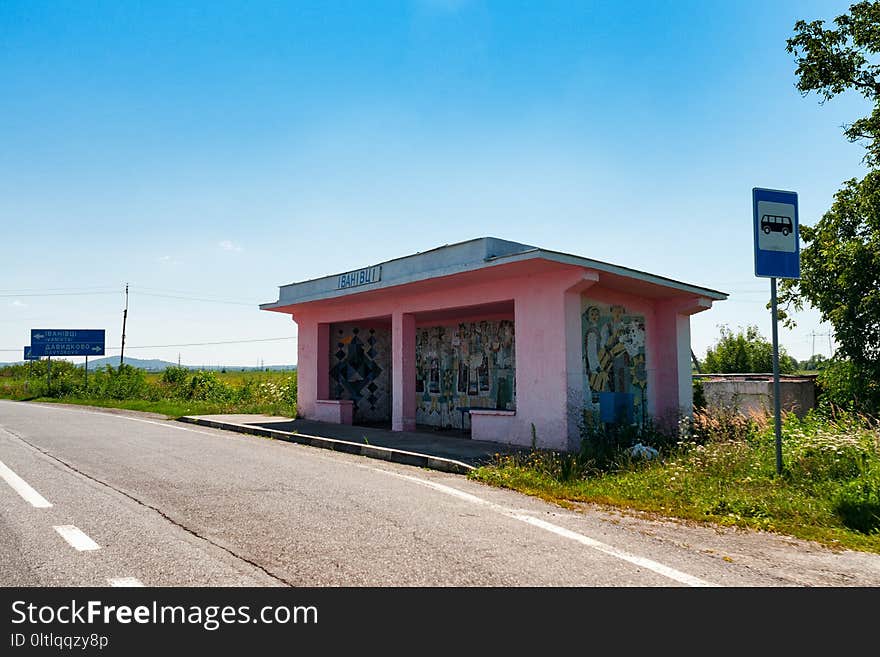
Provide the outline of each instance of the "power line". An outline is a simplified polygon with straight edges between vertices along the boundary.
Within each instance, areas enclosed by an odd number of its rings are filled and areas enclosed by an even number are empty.
[[[255,308],[260,304],[257,302],[247,302],[193,297],[144,292],[139,289],[134,289],[133,292],[137,292],[139,296],[157,297],[183,300],[207,302],[234,305],[241,305]]]
[[[131,346],[127,346],[128,349],[166,348],[173,347],[196,346],[225,345],[223,344],[239,344],[291,340],[295,340],[297,336],[288,336],[284,337],[242,340],[219,341],[215,342],[187,343],[160,345]],[[106,349],[116,349],[119,347],[106,347]]]
[[[187,290],[164,288],[158,288],[150,286],[144,286],[136,285],[132,287],[135,289],[142,290],[150,292],[167,293],[184,295],[189,296],[219,298],[216,295],[199,290]],[[241,301],[241,299],[237,299],[237,301]]]
[[[72,286],[52,288],[18,288],[0,289],[0,293],[29,292],[45,292],[66,291],[70,291],[74,292],[78,291],[97,290],[107,290],[109,286],[105,285],[100,286]]]
[[[114,290],[112,291],[70,292],[56,292],[34,293],[4,293],[0,294],[0,297],[36,297],[59,296],[81,296],[100,295],[119,294],[118,290]]]
[[[287,336],[283,337],[221,341],[211,342],[189,343],[158,345],[148,345],[134,346],[126,345],[126,349],[138,349],[163,348],[193,346],[205,346],[231,344],[240,344],[292,340],[296,340],[298,336]],[[5,348],[0,349],[0,352],[16,352],[21,351],[21,347],[11,349]],[[120,347],[110,346],[106,346],[104,350],[113,350],[120,349]]]
[[[118,294],[119,290],[104,288],[29,288],[0,290],[0,298],[29,297],[82,296]],[[168,294],[164,293],[158,288],[143,288],[131,286],[131,291],[136,292],[142,296],[156,297],[205,302],[247,306],[254,307],[259,305],[258,301],[246,302],[248,301],[222,299],[205,296],[191,296],[199,293]],[[168,290],[172,292],[179,292],[175,290]],[[159,290],[153,292],[147,290]]]

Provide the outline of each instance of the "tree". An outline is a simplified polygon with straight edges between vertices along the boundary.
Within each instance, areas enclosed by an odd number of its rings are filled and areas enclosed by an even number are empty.
[[[726,325],[720,328],[721,337],[714,347],[708,350],[704,363],[704,369],[710,373],[769,373],[773,371],[772,356],[772,344],[761,336],[756,326],[749,326],[745,330],[741,328],[735,335]],[[797,368],[797,363],[780,347],[779,359],[780,373],[793,373]]]
[[[830,361],[822,354],[814,354],[807,360],[801,362],[799,368],[808,371],[822,371],[827,367]]]
[[[836,18],[834,28],[827,30],[823,21],[797,21],[794,36],[787,40],[787,50],[795,56],[797,87],[804,96],[816,91],[823,102],[849,90],[855,91],[873,103],[872,113],[844,127],[844,135],[849,141],[862,143],[865,148],[864,162],[870,170],[862,180],[851,179],[844,182],[831,207],[813,227],[801,226],[801,279],[782,281],[780,299],[786,308],[802,309],[804,301],[809,302],[833,328],[838,345],[838,357],[851,361],[858,376],[880,382],[880,64],[875,63],[880,52],[880,2],[866,1],[851,5],[847,13]],[[793,323],[787,316],[784,320],[791,327]]]

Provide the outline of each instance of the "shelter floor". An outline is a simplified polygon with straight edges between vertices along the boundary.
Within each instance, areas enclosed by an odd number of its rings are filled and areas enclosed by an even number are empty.
[[[517,446],[470,439],[469,433],[457,430],[437,430],[428,426],[419,425],[416,431],[394,432],[390,430],[390,424],[365,426],[357,425],[345,425],[311,420],[252,414],[227,414],[223,415],[204,415],[198,417],[219,422],[265,428],[357,443],[367,442],[371,445],[406,451],[460,461],[473,466],[492,462],[496,454],[511,454],[525,449]]]

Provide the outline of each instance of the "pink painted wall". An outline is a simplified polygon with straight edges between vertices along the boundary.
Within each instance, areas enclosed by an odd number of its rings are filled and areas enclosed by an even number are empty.
[[[483,423],[496,420],[506,426],[508,442],[525,446],[531,443],[531,424],[535,426],[539,447],[569,449],[576,434],[577,413],[572,413],[572,399],[583,399],[582,371],[580,299],[583,294],[606,303],[620,303],[645,317],[649,414],[677,413],[681,405],[680,384],[691,371],[679,372],[681,317],[710,307],[694,296],[668,289],[669,297],[658,298],[657,287],[627,278],[627,292],[612,288],[621,278],[603,280],[603,275],[579,266],[545,262],[538,267],[532,262],[527,267],[511,264],[392,288],[290,306],[280,311],[293,313],[299,326],[298,363],[300,415],[313,418],[316,399],[327,397],[327,335],[318,325],[372,318],[391,318],[392,328],[392,425],[394,430],[412,430],[415,422],[415,330],[420,314],[462,308],[462,316],[479,316],[478,305],[513,301],[516,345],[516,416],[481,417]],[[640,284],[647,293],[639,295]]]
[[[339,424],[352,424],[353,420],[353,409],[354,403],[350,400],[317,400],[315,403],[315,409],[312,416],[315,420]]]

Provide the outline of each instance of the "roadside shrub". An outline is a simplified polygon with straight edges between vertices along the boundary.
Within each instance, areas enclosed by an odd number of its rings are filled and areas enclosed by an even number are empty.
[[[853,530],[866,534],[870,534],[880,532],[880,477],[874,476],[867,476],[850,481],[839,489],[834,498],[834,510],[844,525]]]
[[[188,390],[187,399],[197,401],[212,401],[219,402],[228,401],[231,397],[231,390],[220,380],[215,372],[198,370],[190,378],[187,387]]]
[[[617,469],[627,461],[625,450],[639,442],[640,431],[638,427],[621,424],[599,424],[598,426],[585,422],[581,428],[581,442],[577,460],[583,470],[588,471],[604,472]]]
[[[815,480],[844,480],[856,478],[867,468],[874,447],[856,435],[825,431],[821,431],[809,434],[792,435],[791,431],[786,431],[783,438],[787,460],[786,466],[794,478],[803,477]]]
[[[190,370],[185,367],[173,366],[165,369],[162,374],[161,381],[164,384],[170,386],[177,387],[185,385],[189,374]]]
[[[820,372],[817,378],[817,385],[820,392],[819,397],[819,404],[822,409],[837,408],[852,410],[873,415],[880,416],[880,383],[875,374],[861,367],[850,361],[836,359],[828,362],[827,366]]]
[[[132,399],[150,399],[151,397],[144,370],[123,364],[116,368],[109,365],[95,371],[93,376],[90,376],[89,391],[90,396],[121,400]]]

